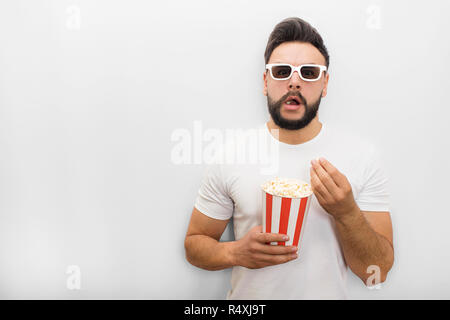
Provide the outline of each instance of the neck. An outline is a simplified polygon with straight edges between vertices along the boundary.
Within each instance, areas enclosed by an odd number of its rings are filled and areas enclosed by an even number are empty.
[[[271,134],[281,142],[288,144],[295,145],[304,143],[311,140],[318,135],[322,128],[322,123],[318,121],[318,117],[315,117],[307,126],[301,129],[297,130],[289,130],[281,128],[273,122],[272,118],[267,122],[267,126],[269,130],[278,129],[279,136],[277,138],[272,132]]]

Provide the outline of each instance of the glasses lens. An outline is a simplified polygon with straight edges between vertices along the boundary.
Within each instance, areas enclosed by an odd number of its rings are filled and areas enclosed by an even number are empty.
[[[320,68],[315,66],[305,66],[301,68],[301,74],[305,79],[314,80],[318,79],[320,75]]]
[[[291,67],[288,65],[280,65],[278,66],[273,66],[272,69],[272,74],[274,78],[281,79],[287,78],[290,76],[291,72]]]

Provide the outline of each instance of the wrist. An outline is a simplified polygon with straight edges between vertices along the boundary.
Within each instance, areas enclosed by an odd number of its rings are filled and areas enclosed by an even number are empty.
[[[347,226],[352,225],[354,221],[356,221],[360,216],[361,218],[361,212],[358,206],[356,204],[355,207],[351,210],[346,213],[341,215],[337,217],[335,217],[336,222],[341,224],[342,225]]]
[[[231,241],[227,242],[223,242],[225,257],[227,265],[229,265],[229,267],[233,267],[238,265],[237,260],[236,248],[237,246],[237,241]]]

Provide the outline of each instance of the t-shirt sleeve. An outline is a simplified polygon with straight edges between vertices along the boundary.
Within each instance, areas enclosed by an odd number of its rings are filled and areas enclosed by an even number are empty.
[[[390,211],[390,202],[389,179],[382,159],[381,154],[375,146],[370,145],[368,155],[363,172],[363,183],[362,188],[356,201],[361,211]]]
[[[233,215],[234,205],[233,201],[229,195],[223,173],[223,169],[220,164],[211,164],[206,169],[194,205],[197,210],[210,217],[215,219],[226,220],[230,219]]]

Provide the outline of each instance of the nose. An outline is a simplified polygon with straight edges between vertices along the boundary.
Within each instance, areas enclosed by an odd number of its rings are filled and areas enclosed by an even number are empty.
[[[290,79],[289,80],[289,89],[300,89],[301,79],[297,71],[294,71]]]

